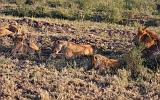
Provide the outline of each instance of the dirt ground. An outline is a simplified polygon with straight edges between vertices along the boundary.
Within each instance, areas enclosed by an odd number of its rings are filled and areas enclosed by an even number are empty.
[[[27,18],[0,18],[0,22],[2,26],[5,24],[12,24],[16,23],[24,28],[25,32],[31,32],[34,37],[37,44],[41,50],[41,61],[35,56],[30,55],[26,57],[13,58],[10,54],[13,47],[13,40],[9,37],[4,37],[0,38],[1,43],[0,46],[0,99],[3,100],[56,100],[54,99],[63,100],[93,100],[107,100],[105,99],[114,100],[128,100],[132,99],[139,100],[148,100],[152,99],[156,100],[160,99],[160,70],[154,71],[144,67],[140,77],[136,80],[134,80],[130,77],[132,73],[126,68],[122,68],[115,71],[113,70],[105,70],[105,71],[90,69],[92,70],[85,70],[91,63],[90,59],[86,58],[79,58],[73,61],[67,61],[63,59],[59,58],[53,59],[48,59],[55,41],[59,40],[63,40],[72,41],[76,43],[80,43],[91,44],[95,49],[95,53],[99,53],[111,58],[120,59],[131,50],[134,46],[132,41],[135,35],[137,30],[131,27],[113,27],[109,26],[103,27],[99,27],[98,24],[90,26],[77,24],[77,22],[70,23],[61,21],[49,21],[39,20]]]

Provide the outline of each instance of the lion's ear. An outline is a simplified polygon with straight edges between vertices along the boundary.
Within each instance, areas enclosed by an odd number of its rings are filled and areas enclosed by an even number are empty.
[[[94,56],[94,59],[97,60],[98,59],[97,56]]]
[[[143,29],[143,30],[147,30],[148,28],[146,25]]]

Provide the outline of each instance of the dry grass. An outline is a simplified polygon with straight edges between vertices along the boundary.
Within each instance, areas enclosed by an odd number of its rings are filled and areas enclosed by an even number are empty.
[[[12,62],[10,66],[6,65],[1,65],[0,70],[1,76],[0,80],[1,88],[0,94],[1,92],[1,99],[18,99],[16,98],[23,99],[36,99],[43,100],[60,99],[64,100],[69,99],[88,99],[86,100],[93,99],[137,99],[143,98],[148,99],[158,99],[159,97],[159,93],[160,81],[158,77],[160,77],[160,73],[158,72],[149,74],[148,72],[141,76],[142,79],[138,81],[133,81],[130,77],[130,72],[125,69],[119,69],[117,73],[118,74],[113,75],[107,74],[102,74],[97,71],[93,70],[89,71],[84,71],[84,69],[82,68],[64,68],[60,71],[56,70],[56,68],[52,65],[45,66],[41,65],[40,66],[29,64],[29,63],[22,66],[17,66],[14,64]]]
[[[16,59],[12,59],[12,57],[7,57],[9,51],[3,50],[4,48],[8,48],[12,47],[12,43],[8,44],[3,41],[12,41],[5,37],[0,39],[2,40],[0,55],[0,99],[3,100],[36,100],[53,100],[57,99],[60,100],[77,99],[75,100],[83,99],[87,100],[96,99],[111,99],[115,100],[142,99],[150,100],[151,99],[158,100],[160,97],[160,70],[154,71],[149,69],[145,67],[141,70],[136,79],[137,80],[133,79],[132,74],[129,67],[125,68],[118,69],[117,71],[113,70],[85,70],[91,64],[90,59],[86,58],[78,58],[73,60],[55,59],[48,60],[47,56],[42,56],[43,61],[39,62],[32,60],[26,58],[26,60]],[[17,21],[19,25],[24,25],[26,30],[35,33],[35,37],[38,42],[38,37],[42,36],[42,42],[39,42],[39,48],[43,49],[50,46],[52,43],[58,39],[63,40],[67,38],[71,41],[78,43],[86,43],[96,46],[97,52],[109,57],[110,58],[121,59],[124,53],[127,53],[133,46],[131,41],[136,31],[137,27],[133,27],[114,25],[102,23],[85,22],[71,21],[52,19],[44,19],[30,18],[33,20],[39,22],[43,21],[51,23],[49,25],[38,28],[27,23],[23,21],[21,23],[21,18],[2,16],[0,20],[5,19],[4,23],[9,23],[13,21]],[[127,60],[133,60],[128,65],[134,63],[138,63],[134,60],[138,60],[136,54],[132,54]],[[113,31],[112,35],[110,36],[107,30],[111,28]],[[156,26],[155,30],[158,31],[159,30]],[[64,29],[59,31],[59,28]],[[119,33],[123,33],[124,29],[124,35]],[[46,31],[42,28],[45,27]],[[53,28],[52,25],[56,25]],[[74,33],[71,32],[74,30]],[[65,31],[66,33],[62,32]]]

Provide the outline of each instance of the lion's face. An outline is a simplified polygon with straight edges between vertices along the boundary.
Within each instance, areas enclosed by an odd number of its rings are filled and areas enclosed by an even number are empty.
[[[9,25],[8,31],[9,29],[10,31],[15,33],[19,33],[20,30],[19,30],[17,26],[13,25]]]
[[[67,41],[57,41],[54,45],[53,53],[57,53],[56,54],[60,52],[62,49],[66,47],[67,43]]]
[[[95,69],[97,69],[99,64],[100,64],[99,59],[100,61],[99,57],[94,55],[92,61],[92,63]]]
[[[97,54],[93,56],[92,63],[94,67],[94,69],[100,69],[98,68],[103,67],[107,66],[108,62],[109,59],[99,54]]]
[[[13,39],[15,44],[22,42],[24,38],[23,35],[17,35],[13,38],[15,39]]]
[[[30,41],[30,37],[29,37],[25,34],[16,34],[14,38],[14,49],[12,51],[13,54],[17,54],[15,53],[19,52],[23,54],[27,54],[28,52],[32,53],[32,52],[40,50],[39,49],[39,48],[35,43]]]
[[[138,29],[138,33],[137,34],[133,40],[134,44],[137,46],[141,45],[139,44],[143,44],[148,48],[150,48],[153,44],[154,46],[155,42],[153,38],[152,40],[150,33],[149,35],[148,30],[149,29],[140,27]]]

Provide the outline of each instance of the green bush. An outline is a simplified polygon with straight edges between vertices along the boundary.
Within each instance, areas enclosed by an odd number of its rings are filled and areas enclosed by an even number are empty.
[[[116,5],[114,2],[112,5],[103,3],[100,3],[100,4],[96,6],[96,7],[93,11],[92,16],[91,14],[91,18],[93,21],[97,21],[100,22],[98,21],[112,22],[116,22],[120,21],[122,16],[121,13],[122,13],[121,9],[117,6]]]
[[[0,0],[0,2],[5,3],[12,3],[10,4],[15,3],[16,3],[16,0]]]
[[[48,9],[42,6],[43,7],[37,6],[39,7],[34,8],[28,5],[23,5],[25,6],[19,6],[19,7],[15,9],[11,9],[3,11],[3,13],[7,14],[5,15],[10,15],[22,17],[26,16],[31,17],[50,17],[50,14]]]
[[[7,3],[14,3],[18,5],[18,8],[11,8],[13,9],[8,8],[4,11],[2,12],[8,15],[21,16],[25,16],[44,17],[48,17],[72,20],[88,20],[102,22],[111,22],[116,23],[120,21],[122,21],[122,19],[127,19],[132,18],[131,16],[139,14],[140,14],[141,17],[141,13],[148,15],[157,14],[156,8],[156,2],[151,1],[147,0],[97,0],[99,1],[95,0],[0,0],[0,2]]]
[[[46,8],[48,7],[45,7],[41,6],[43,7],[39,6],[35,8],[37,9],[34,10],[34,12],[33,16],[36,17],[50,17],[50,14],[48,9]]]
[[[35,4],[35,0],[26,0],[25,4],[27,4],[31,5]]]
[[[64,13],[57,10],[54,10],[49,13],[51,13],[51,17],[54,18],[67,19],[67,17],[63,14]]]
[[[61,1],[49,1],[47,2],[49,7],[57,8],[58,7],[62,6],[60,2]]]
[[[15,9],[8,9],[1,12],[5,14],[5,15],[9,15],[18,16],[18,11]]]
[[[151,14],[156,11],[155,10],[156,5],[155,2],[148,0],[124,0],[125,4],[125,8],[128,10],[134,11],[135,10],[139,12],[147,13]]]
[[[144,60],[142,57],[142,50],[144,50],[144,46],[142,44],[141,46],[133,48],[124,58],[124,59],[127,63],[127,70],[128,68],[131,72],[131,77],[135,79],[137,79],[140,74],[143,70],[144,66],[143,64]]]

